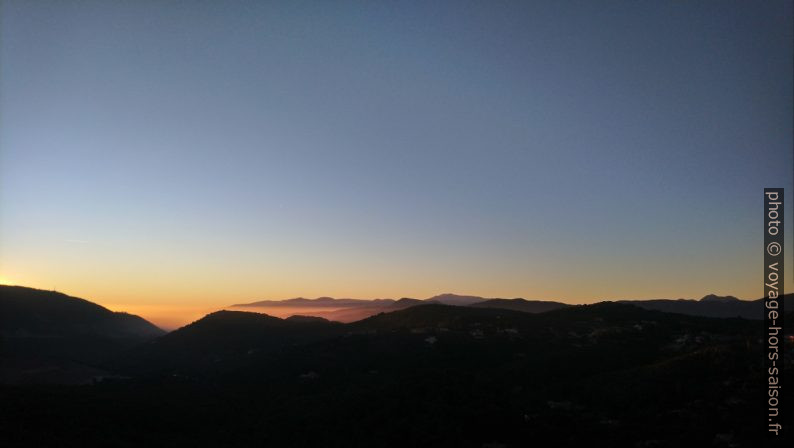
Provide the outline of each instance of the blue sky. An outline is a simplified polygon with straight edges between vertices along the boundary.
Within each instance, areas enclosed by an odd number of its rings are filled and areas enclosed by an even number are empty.
[[[774,186],[792,187],[792,8],[790,2],[406,2],[244,2],[10,1],[2,1],[0,42],[0,274],[5,282],[58,289],[111,304],[230,303],[245,299],[327,295],[358,297],[427,296],[446,291],[508,297],[553,298],[576,302],[613,298],[698,297],[712,292],[749,298],[762,296],[762,188]]]

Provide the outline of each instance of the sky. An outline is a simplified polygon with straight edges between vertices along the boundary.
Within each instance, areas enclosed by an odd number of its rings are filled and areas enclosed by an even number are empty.
[[[588,1],[490,2],[26,1],[0,0],[0,279],[2,283],[58,290],[173,327],[226,304],[292,297],[423,298],[445,292],[583,303],[609,299],[698,298],[710,293],[750,298],[763,297],[763,187],[785,187],[794,198],[792,55],[792,4],[787,1]],[[791,201],[787,202],[786,233],[794,236]],[[792,286],[791,262],[785,280]]]

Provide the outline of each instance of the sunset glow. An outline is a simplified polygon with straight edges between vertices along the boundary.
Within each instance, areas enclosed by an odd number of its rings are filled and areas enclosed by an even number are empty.
[[[793,339],[794,232],[794,3],[790,0],[738,1],[533,0],[420,2],[311,0],[0,0],[0,446],[5,447],[437,447],[770,447],[789,438]]]
[[[228,9],[212,2],[183,11],[179,3],[162,5],[153,17],[148,2],[64,3],[12,2],[3,5],[0,76],[0,268],[2,282],[64,292],[149,318],[169,328],[193,320],[198,312],[256,300],[299,297],[424,298],[447,291],[491,297],[519,297],[581,303],[612,299],[701,297],[708,293],[760,298],[760,197],[764,186],[792,187],[791,44],[778,36],[790,32],[776,12],[714,12],[690,5],[672,11],[662,2],[650,12],[627,6],[619,15],[605,15],[595,4],[559,10],[554,1],[496,10],[469,5],[448,18],[433,6],[397,11],[375,4],[359,10],[313,6],[310,13],[289,2]],[[702,25],[712,20],[745,28]]]

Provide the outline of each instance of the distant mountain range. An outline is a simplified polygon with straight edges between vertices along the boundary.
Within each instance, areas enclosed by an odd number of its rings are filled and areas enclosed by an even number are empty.
[[[410,298],[402,298],[398,300],[390,299],[355,299],[343,298],[337,299],[330,297],[321,297],[314,299],[309,299],[301,297],[283,300],[266,300],[243,304],[232,305],[232,307],[326,307],[332,308],[337,307],[352,307],[356,306],[367,307],[388,307],[394,305],[399,305],[429,303],[436,303],[450,305],[465,306],[487,301],[488,299],[476,296],[468,296],[445,293],[422,300]]]
[[[0,382],[84,382],[113,370],[142,371],[156,366],[176,368],[187,365],[211,370],[219,353],[245,358],[244,354],[264,352],[289,345],[301,344],[338,335],[356,328],[365,328],[381,315],[406,316],[440,313],[448,317],[465,309],[475,313],[494,313],[544,314],[582,308],[553,301],[491,298],[450,294],[442,294],[423,300],[409,298],[364,300],[323,297],[316,299],[299,298],[280,301],[262,301],[232,307],[256,312],[220,311],[168,334],[140,317],[111,311],[94,303],[57,292],[14,286],[0,286]],[[763,300],[745,301],[730,296],[724,297],[709,295],[699,300],[635,300],[618,302],[647,310],[702,317],[758,319],[763,317]],[[270,315],[285,308],[290,310],[284,319]],[[794,308],[791,294],[784,298],[787,310]],[[420,308],[427,311],[405,314],[400,312]],[[133,348],[131,354],[119,358],[117,354]]]
[[[627,303],[605,302],[589,305],[570,306],[555,302],[495,299],[482,299],[469,306],[446,305],[428,300],[421,304],[378,314],[350,323],[339,323],[316,317],[294,316],[283,319],[260,313],[233,311],[218,311],[153,341],[135,348],[124,355],[120,369],[138,374],[166,374],[188,377],[267,376],[275,372],[293,371],[280,363],[290,363],[293,355],[305,360],[305,371],[317,370],[311,365],[317,361],[297,348],[319,347],[314,355],[319,359],[355,356],[347,350],[356,350],[357,344],[347,347],[355,337],[367,346],[372,339],[391,341],[396,347],[381,347],[388,353],[405,342],[400,337],[393,341],[393,336],[405,334],[430,346],[438,340],[457,341],[465,346],[464,340],[505,340],[546,341],[549,345],[565,340],[576,345],[589,344],[594,336],[610,338],[628,331],[635,338],[659,337],[671,344],[686,334],[695,335],[723,332],[725,328],[756,328],[746,320],[710,319],[697,316],[683,316],[646,309]]]
[[[352,322],[384,312],[389,312],[418,305],[425,305],[435,303],[448,305],[506,309],[534,313],[540,313],[570,306],[562,302],[538,300],[491,298],[446,293],[422,300],[409,298],[364,300],[360,299],[337,299],[326,297],[315,299],[298,298],[294,299],[269,301],[260,301],[247,304],[233,305],[232,308],[239,308],[251,311],[261,308],[270,314],[280,308],[291,310],[282,317],[292,313],[299,314],[303,308],[313,309],[310,314],[341,322]],[[634,300],[622,300],[618,302],[635,305],[642,308],[695,316],[716,317],[722,318],[737,317],[748,319],[763,319],[763,300],[741,300],[732,296],[718,296],[711,294],[697,300],[682,299]],[[792,295],[786,295],[785,302],[790,307]]]
[[[718,296],[711,294],[697,300],[678,299],[674,300],[665,299],[653,300],[624,300],[619,302],[635,305],[647,309],[689,315],[722,318],[740,317],[746,319],[760,320],[764,318],[764,299],[750,300],[741,300],[732,296]],[[786,294],[784,298],[784,307],[788,312],[792,310],[794,294]]]
[[[356,321],[385,312],[390,312],[419,305],[440,304],[458,306],[471,306],[487,308],[501,308],[534,313],[547,311],[567,306],[561,302],[536,301],[521,299],[489,299],[477,296],[461,295],[445,293],[422,300],[412,298],[367,300],[363,299],[336,299],[329,297],[322,297],[315,299],[298,298],[283,300],[271,300],[259,301],[246,304],[238,304],[231,307],[250,311],[257,311],[261,308],[265,312],[287,317],[288,315],[304,313],[303,309],[310,309],[309,314],[322,317],[331,320],[348,323]],[[279,309],[286,310],[280,314]]]
[[[645,308],[653,306],[700,313],[736,306],[757,310],[761,302],[709,296],[697,301],[678,300],[613,302],[579,305],[517,299],[492,299],[444,294],[427,300],[356,301],[346,310],[389,309],[348,324],[297,314],[283,319],[262,313],[220,310],[167,334],[139,318],[110,311],[87,301],[49,291],[4,287],[0,291],[0,428],[9,446],[105,446],[116,441],[135,441],[118,446],[159,446],[164,440],[187,446],[445,446],[480,448],[486,446],[583,446],[595,440],[610,446],[730,446],[712,443],[716,434],[725,434],[739,446],[751,446],[757,437],[756,407],[747,405],[763,394],[762,329],[757,321],[678,314]],[[41,383],[90,384],[94,387],[50,387]],[[786,372],[790,372],[790,356],[785,356]],[[300,309],[315,310],[323,307],[307,305]]]

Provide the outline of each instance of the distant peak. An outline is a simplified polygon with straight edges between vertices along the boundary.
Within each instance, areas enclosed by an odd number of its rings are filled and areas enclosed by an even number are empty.
[[[450,293],[446,293],[434,296],[426,300],[429,302],[433,302],[450,305],[469,305],[471,304],[485,301],[487,299],[477,296],[473,296],[461,295]]]
[[[703,297],[700,301],[705,302],[732,302],[739,301],[741,300],[733,296],[718,296],[714,294],[710,294]]]
[[[462,298],[474,297],[481,298],[477,296],[461,295],[462,294],[449,293],[443,293],[438,295],[437,295],[430,298],[427,300],[446,298],[459,298],[464,297]]]

